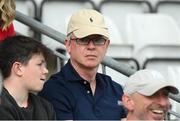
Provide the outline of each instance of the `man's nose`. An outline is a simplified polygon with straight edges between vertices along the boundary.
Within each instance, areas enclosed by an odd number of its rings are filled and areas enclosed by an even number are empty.
[[[89,48],[90,47],[94,47],[95,45],[94,44],[94,40],[89,40],[88,43]]]

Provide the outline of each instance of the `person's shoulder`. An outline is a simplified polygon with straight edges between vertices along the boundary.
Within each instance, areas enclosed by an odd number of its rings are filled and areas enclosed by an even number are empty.
[[[51,75],[49,79],[46,81],[43,89],[47,88],[50,89],[48,88],[53,88],[53,89],[55,88],[66,87],[69,82],[68,80],[72,80],[78,76],[75,74],[74,75],[73,69],[69,61],[68,63],[67,63],[62,67],[60,71],[56,73]]]
[[[0,95],[1,101],[1,105],[11,107],[13,105],[14,105],[15,102],[13,98],[8,92],[5,88],[2,88],[1,97]]]
[[[11,109],[4,106],[0,105],[0,120],[13,120],[14,119],[13,115],[14,113]]]
[[[118,83],[114,81],[113,81],[111,77],[105,74],[98,73],[98,76],[103,79],[103,80],[107,85],[112,87],[113,88],[118,91],[123,92],[123,90],[122,86]]]
[[[50,78],[46,81],[44,85],[43,90],[51,90],[51,92],[56,91],[58,91],[56,89],[61,87],[62,86],[66,85],[66,81],[67,82],[65,77],[64,76],[61,71],[58,72],[50,76]]]
[[[57,72],[57,73],[52,75],[45,83],[42,90],[38,93],[38,96],[42,97],[49,100],[51,98],[55,98],[57,97],[58,99],[58,95],[63,91],[61,90],[65,90],[67,87],[67,82],[61,74],[61,72]],[[67,91],[66,91],[62,93],[67,93]]]
[[[47,112],[48,118],[49,119],[55,119],[55,112],[53,106],[48,100],[44,99],[44,98],[32,93],[29,93],[29,96],[33,106],[37,109],[41,109],[43,111]]]
[[[62,72],[58,72],[54,74],[50,76],[51,77],[47,80],[46,81],[43,88],[41,92],[44,91],[48,91],[53,92],[58,90],[55,89],[60,88],[61,85],[66,85],[64,83],[66,82],[61,73]]]
[[[97,76],[107,81],[112,81],[112,78],[108,75],[100,73],[97,73]]]
[[[49,101],[44,98],[39,96],[32,93],[30,93],[30,99],[32,103],[33,101],[33,104],[31,105],[37,106],[41,108],[43,108],[48,111],[51,110],[53,110],[53,106]]]
[[[37,103],[44,105],[51,105],[51,103],[42,97],[38,95],[31,93],[29,93],[29,97],[31,101],[32,99],[32,102]]]
[[[63,83],[66,78],[65,74],[67,73],[64,71],[65,69],[64,70],[65,66],[63,66],[60,71],[57,72],[51,75],[49,79],[47,80],[45,84],[49,84],[58,83]]]
[[[17,108],[17,105],[15,101],[14,100],[7,91],[7,89],[6,91],[3,87],[2,92],[0,98],[0,120],[10,120],[14,119],[14,117],[17,111],[16,112]]]
[[[108,82],[114,85],[121,87],[121,85],[113,80],[112,80],[111,76],[105,74],[99,73],[96,74],[103,79],[103,80]]]
[[[47,82],[53,80],[55,81],[61,79],[62,77],[62,72],[60,70],[59,72],[52,74],[48,80],[47,81]]]
[[[16,116],[17,111],[17,107],[15,106],[16,105],[7,100],[3,100],[3,102],[1,96],[0,99],[1,97],[0,108],[0,120],[14,120]]]

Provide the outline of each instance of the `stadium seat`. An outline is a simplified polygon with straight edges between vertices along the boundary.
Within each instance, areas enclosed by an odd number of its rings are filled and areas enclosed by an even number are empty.
[[[127,20],[126,30],[128,41],[132,41],[134,48],[133,57],[137,59],[141,66],[147,58],[158,57],[175,57],[179,55],[175,52],[180,49],[180,31],[175,21],[170,16],[159,14],[130,14],[132,15],[128,15]]]
[[[16,0],[16,10],[26,15],[31,17],[32,18],[36,18],[37,10],[37,6],[34,0]],[[32,30],[27,26],[21,23],[16,20],[14,20],[15,31],[18,33],[28,36],[32,36],[30,37],[34,36],[34,34]]]
[[[156,12],[161,14],[165,14],[171,16],[177,23],[180,29],[180,11],[179,13],[180,9],[180,1],[178,0],[159,0],[156,5],[155,8]]]
[[[132,57],[133,47],[132,45],[128,43],[124,43],[122,39],[121,33],[118,32],[120,31],[118,31],[116,26],[109,18],[105,17],[105,21],[107,26],[108,26],[109,32],[110,45],[107,52],[107,55],[112,57],[115,58],[123,58],[125,59],[130,58]]]
[[[150,13],[152,8],[150,3],[148,1],[142,0],[104,0],[100,3],[99,7],[99,11],[107,18],[113,22],[116,26],[115,26],[117,30],[118,30],[121,35],[123,42],[128,43],[126,37],[125,32],[126,16],[131,13]]]

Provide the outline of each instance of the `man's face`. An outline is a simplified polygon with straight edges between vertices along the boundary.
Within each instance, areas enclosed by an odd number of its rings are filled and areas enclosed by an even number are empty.
[[[132,95],[132,99],[134,103],[133,115],[134,115],[140,120],[163,120],[165,117],[170,107],[170,103],[168,97],[168,92],[165,88],[160,90],[153,95],[148,97],[140,94],[138,93],[136,93]]]
[[[98,35],[91,35],[84,38],[86,39],[82,40],[77,40],[77,39],[73,34],[70,41],[66,41],[66,47],[71,57],[71,60],[72,64],[73,64],[80,67],[89,69],[92,68],[97,68],[100,63],[102,60],[106,52],[107,48],[109,44],[109,40],[104,41],[104,44],[101,44],[99,45],[94,41],[98,42],[101,38],[102,40],[102,36]],[[87,43],[86,44],[80,43],[83,41],[87,41]]]

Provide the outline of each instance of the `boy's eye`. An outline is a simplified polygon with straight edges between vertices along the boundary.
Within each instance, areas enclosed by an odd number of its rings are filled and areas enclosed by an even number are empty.
[[[45,62],[37,64],[38,66],[43,67],[47,67],[47,64]]]

